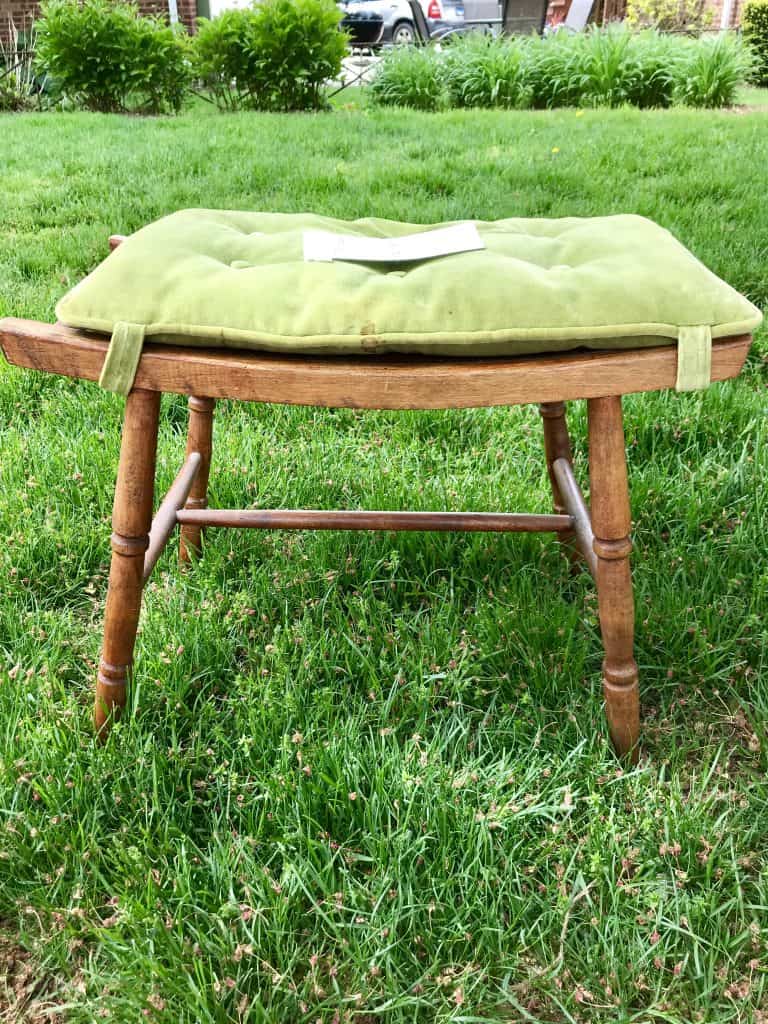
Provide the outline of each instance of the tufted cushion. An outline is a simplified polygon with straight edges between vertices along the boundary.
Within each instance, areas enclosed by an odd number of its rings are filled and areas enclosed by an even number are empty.
[[[586,219],[530,220],[514,219],[476,223],[486,249],[401,265],[303,261],[303,233],[306,228],[386,238],[429,229],[424,226],[370,219],[349,222],[311,215],[189,210],[174,213],[136,232],[58,303],[58,319],[72,326],[111,333],[118,324],[138,324],[146,337],[178,344],[336,354],[398,352],[459,356],[513,355],[590,348],[640,347],[675,343],[682,327],[705,327],[715,338],[752,331],[762,318],[754,305],[709,271],[667,231],[641,217],[630,215]]]

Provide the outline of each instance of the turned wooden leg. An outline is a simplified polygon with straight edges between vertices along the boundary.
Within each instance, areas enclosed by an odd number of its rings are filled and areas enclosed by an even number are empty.
[[[127,675],[131,667],[142,594],[144,555],[148,545],[152,517],[160,392],[136,390],[129,394],[126,403],[118,474],[113,509],[112,557],[105,613],[103,646],[97,676],[94,722],[100,736],[105,736],[112,721],[116,720],[125,704]]]
[[[564,457],[569,463],[573,460],[565,415],[565,402],[560,402],[541,403],[539,409],[543,423],[546,464],[553,496],[555,514],[568,514],[556,479],[553,472],[553,464],[556,459]],[[574,543],[574,535],[572,531],[559,533],[558,537],[574,567],[579,556]]]
[[[633,763],[637,761],[639,730],[639,704],[638,671],[633,655],[634,625],[634,609],[629,558],[632,546],[630,538],[631,523],[621,404],[621,397],[606,397],[588,400],[589,444],[592,526],[594,535],[593,548],[597,558],[597,585],[600,623],[605,653],[603,675],[606,710],[610,734],[619,756],[628,755]]]
[[[185,509],[201,509],[207,507],[207,493],[212,451],[212,434],[215,399],[191,396],[188,401],[189,411],[189,421],[186,451],[187,455],[197,451],[201,456],[201,464],[188,498],[185,504]],[[182,564],[188,563],[192,557],[198,557],[201,550],[201,527],[188,525],[181,527],[179,558]]]

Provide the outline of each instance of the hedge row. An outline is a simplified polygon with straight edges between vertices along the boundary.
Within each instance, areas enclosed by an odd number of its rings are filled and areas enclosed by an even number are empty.
[[[338,28],[341,15],[333,0],[265,0],[253,8],[229,11],[212,21],[200,18],[198,35],[190,38],[183,29],[172,29],[161,18],[142,16],[135,5],[107,0],[44,0],[35,28],[37,37],[37,69],[50,78],[54,91],[65,101],[92,111],[111,112],[130,110],[149,113],[178,112],[193,82],[202,82],[216,103],[227,108],[245,107],[264,110],[316,109],[323,104],[322,87],[327,80],[339,75],[347,41]]]
[[[213,20],[201,19],[196,37],[168,26],[161,18],[142,16],[135,5],[111,0],[43,0],[37,34],[37,73],[45,77],[49,90],[64,102],[94,111],[177,112],[194,83],[202,86],[205,95],[223,109],[298,110],[317,109],[325,103],[324,85],[339,75],[347,39],[339,30],[340,13],[333,0],[266,0],[245,10],[230,10]],[[433,110],[449,106],[527,108],[632,104],[639,107],[664,107],[677,103],[705,108],[732,105],[738,85],[750,74],[758,81],[768,78],[768,0],[748,0],[744,10],[745,30],[756,56],[731,34],[697,39],[651,31],[634,33],[618,26],[581,33],[494,39],[477,34],[458,37],[441,48],[397,48],[380,63],[371,90],[374,102]]]
[[[752,61],[750,53],[734,35],[694,38],[649,31],[636,33],[617,26],[578,34],[558,33],[543,38],[534,36],[493,39],[473,34],[459,38],[439,51],[432,48],[393,51],[382,61],[372,85],[372,96],[378,104],[407,106],[423,110],[437,110],[445,107],[536,108],[607,106],[668,107],[675,103],[696,107],[719,107],[733,105],[737,88],[749,73]]]

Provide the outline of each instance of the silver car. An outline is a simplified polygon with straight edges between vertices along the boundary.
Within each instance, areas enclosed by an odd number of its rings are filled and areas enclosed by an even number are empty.
[[[410,7],[407,0],[339,0],[338,5],[343,12],[352,16],[359,13],[379,14],[383,19],[383,33],[378,41],[378,45],[390,44],[397,45],[405,45],[413,43],[417,36]],[[464,0],[420,0],[430,29],[461,27],[464,23]]]

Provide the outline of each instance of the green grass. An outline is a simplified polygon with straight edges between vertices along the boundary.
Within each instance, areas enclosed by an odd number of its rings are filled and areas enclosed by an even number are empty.
[[[593,589],[583,575],[570,583],[553,540],[491,536],[211,533],[203,562],[183,578],[167,552],[146,594],[130,716],[102,749],[92,742],[89,709],[108,565],[110,512],[122,403],[94,386],[0,367],[0,949],[7,970],[6,1019],[38,1019],[49,1005],[68,1021],[251,1022],[765,1022],[768,925],[766,719],[768,714],[766,344],[763,332],[739,381],[693,395],[657,394],[625,401],[636,544],[635,575],[645,728],[642,764],[623,773],[607,745],[600,695],[600,649]],[[106,237],[180,207],[197,205],[433,220],[639,212],[667,226],[713,269],[764,307],[768,304],[768,234],[765,210],[765,116],[682,112],[373,113],[354,105],[326,116],[188,115],[173,121],[42,114],[0,118],[0,313],[49,319],[56,299],[105,254]],[[532,408],[401,414],[221,405],[217,413],[212,501],[222,504],[548,510],[538,417]],[[163,493],[180,463],[185,403],[172,397],[163,403],[158,490]],[[571,415],[578,469],[585,470],[585,411],[574,402]]]
[[[751,86],[742,86],[737,93],[737,104],[762,110],[768,109],[768,88],[759,88]]]

